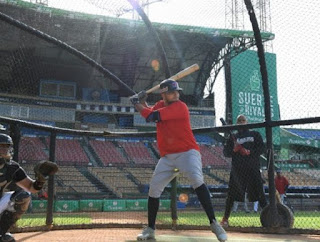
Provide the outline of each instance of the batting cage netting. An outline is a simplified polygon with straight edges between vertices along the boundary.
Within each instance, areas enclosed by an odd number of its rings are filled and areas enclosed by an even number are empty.
[[[33,168],[40,160],[51,160],[59,165],[59,172],[50,177],[45,188],[38,194],[34,194],[28,210],[12,230],[27,229],[40,230],[49,226],[63,227],[136,226],[147,224],[147,200],[150,179],[160,156],[156,140],[156,124],[144,121],[129,100],[129,96],[157,85],[162,81],[195,64],[199,65],[199,70],[195,70],[177,81],[182,89],[180,99],[189,106],[191,125],[201,152],[204,178],[211,194],[216,216],[219,223],[225,215],[226,201],[229,190],[231,169],[235,169],[235,160],[225,153],[227,140],[238,134],[237,117],[242,113],[247,119],[249,129],[258,131],[265,146],[258,159],[263,189],[268,205],[264,211],[259,203],[253,203],[250,195],[243,200],[234,203],[228,221],[230,230],[244,227],[251,231],[264,227],[284,227],[290,232],[312,231],[318,233],[320,229],[320,152],[319,71],[320,55],[318,51],[320,10],[316,1],[305,3],[293,0],[289,4],[283,1],[234,0],[206,1],[172,0],[79,0],[75,1],[49,0],[0,0],[0,122],[14,141],[14,159],[34,178]],[[165,189],[161,197],[156,226],[190,228],[195,229],[207,226],[207,218],[193,189],[184,174],[180,174]],[[147,95],[150,106],[162,98],[157,90]],[[239,174],[252,186],[254,180],[244,168]],[[270,220],[268,213],[280,214],[280,224]],[[248,162],[249,156],[244,155],[239,162]],[[279,184],[280,177],[285,177],[287,181]],[[225,120],[226,128],[220,121],[220,117]]]

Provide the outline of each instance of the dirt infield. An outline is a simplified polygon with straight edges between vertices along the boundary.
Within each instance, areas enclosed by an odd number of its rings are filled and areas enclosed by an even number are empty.
[[[115,241],[120,242],[125,241],[127,242],[132,241],[136,241],[136,235],[142,231],[139,229],[121,229],[106,228],[102,229],[89,229],[67,230],[57,230],[46,232],[37,232],[19,233],[13,234],[18,242],[58,242],[65,241],[69,242],[78,241],[88,241],[100,242]],[[320,241],[320,235],[284,235],[262,234],[241,233],[229,232],[228,235],[229,237],[228,242],[244,241],[253,242],[257,241],[288,242],[299,242],[297,241],[311,242]],[[217,241],[216,237],[209,231],[187,230],[176,231],[170,230],[157,230],[156,237],[156,242],[188,242]]]

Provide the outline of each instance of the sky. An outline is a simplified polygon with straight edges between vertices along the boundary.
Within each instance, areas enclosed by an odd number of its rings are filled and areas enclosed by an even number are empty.
[[[270,25],[267,27],[275,34],[275,38],[272,42],[272,47],[271,52],[275,53],[277,57],[277,66],[278,98],[280,107],[281,119],[291,119],[309,117],[320,117],[320,80],[320,51],[318,51],[318,45],[320,38],[320,31],[318,31],[320,24],[320,6],[317,1],[305,0],[292,0],[288,1],[280,0],[270,1]],[[154,0],[148,0],[153,3],[144,11],[148,14],[150,21],[219,28],[226,28],[230,22],[231,14],[225,14],[228,9],[226,4],[232,0],[203,0],[199,1],[189,0],[165,0],[161,2]],[[48,0],[49,6],[59,8],[75,11],[81,11],[94,14],[108,15],[120,12],[122,7],[127,9],[132,6],[125,0]],[[224,105],[225,101],[224,82],[224,72],[221,71],[214,86],[217,118],[224,117]],[[238,0],[239,4],[242,5],[239,11],[240,18],[239,22],[244,23],[244,29],[251,30],[252,28],[242,1]],[[302,128],[315,128],[320,129],[320,123],[309,125],[303,125]],[[122,17],[134,18],[134,13],[130,12]],[[259,0],[252,0],[253,4]],[[241,10],[245,10],[242,15]]]

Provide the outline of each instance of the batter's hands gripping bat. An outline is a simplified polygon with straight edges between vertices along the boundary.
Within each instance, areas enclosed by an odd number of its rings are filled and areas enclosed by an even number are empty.
[[[176,81],[177,81],[188,75],[189,75],[194,72],[200,69],[198,64],[194,64],[190,66],[181,71],[167,79],[172,79]],[[155,91],[160,88],[160,84],[157,85],[146,91],[146,94],[149,94]]]

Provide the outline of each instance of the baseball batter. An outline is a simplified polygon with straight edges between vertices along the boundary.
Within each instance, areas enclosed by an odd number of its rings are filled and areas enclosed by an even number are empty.
[[[148,202],[148,225],[137,238],[139,240],[155,239],[155,225],[156,217],[159,207],[159,199],[164,189],[173,178],[179,174],[174,170],[177,169],[188,178],[198,197],[208,217],[212,232],[215,233],[219,241],[227,241],[227,235],[225,231],[216,220],[208,188],[205,184],[202,171],[202,164],[200,152],[191,128],[189,111],[187,105],[183,102],[179,100],[180,95],[179,91],[182,90],[176,81],[168,79],[160,83],[160,91],[162,99],[150,108],[145,102],[147,97],[146,93],[143,91],[129,98],[135,107],[146,120],[148,122],[156,122],[157,132],[157,142],[161,157],[158,162],[150,182]]]
[[[13,143],[11,137],[5,134],[0,134],[0,216],[1,214],[0,223],[0,242],[10,242],[15,241],[14,237],[8,232],[9,228],[27,211],[31,198],[30,193],[37,193],[43,186],[45,182],[45,176],[53,174],[58,170],[57,165],[48,161],[44,161],[35,166],[35,172],[36,180],[31,179],[20,165],[16,162],[12,160],[13,148],[12,149]],[[17,190],[6,192],[8,186],[13,183],[17,185]]]

